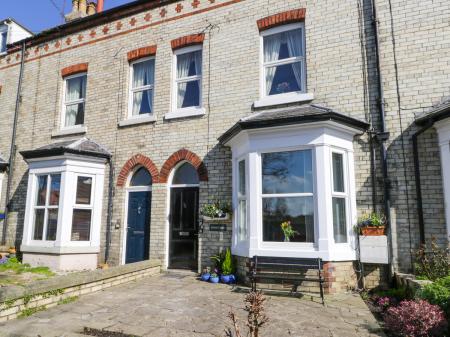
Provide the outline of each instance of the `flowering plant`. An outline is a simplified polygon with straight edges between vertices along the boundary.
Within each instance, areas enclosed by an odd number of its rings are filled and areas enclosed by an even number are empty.
[[[290,221],[284,221],[286,222],[282,222],[281,225],[280,225],[284,235],[285,239],[285,241],[289,242],[290,240],[290,238],[294,237],[298,232],[294,230],[292,226]]]

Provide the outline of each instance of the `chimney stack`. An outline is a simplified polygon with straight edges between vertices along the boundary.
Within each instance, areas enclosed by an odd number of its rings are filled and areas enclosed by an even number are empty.
[[[95,14],[99,12],[103,11],[104,0],[97,0],[97,4],[92,1],[82,0],[72,0],[72,9],[71,13],[67,14],[65,17],[66,22],[69,22],[81,18]]]

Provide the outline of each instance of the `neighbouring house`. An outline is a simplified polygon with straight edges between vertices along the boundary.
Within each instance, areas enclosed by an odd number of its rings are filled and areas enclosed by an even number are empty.
[[[0,21],[0,55],[6,53],[8,43],[11,44],[29,37],[33,35],[33,33],[23,26],[11,18],[8,18]]]
[[[435,237],[441,245],[448,245],[450,232],[450,133],[448,125],[450,106],[446,99],[450,92],[450,47],[444,39],[450,32],[447,22],[450,3],[416,0],[268,1],[254,0],[232,0],[136,1],[105,11],[83,0],[74,0],[66,23],[11,45],[0,59],[0,135],[0,151],[10,165],[3,181],[1,201],[5,208],[1,243],[19,248],[25,261],[64,270],[93,269],[100,263],[123,264],[154,258],[162,259],[165,267],[199,270],[211,264],[209,257],[230,246],[242,274],[249,258],[255,255],[287,257],[323,258],[330,293],[356,285],[358,241],[353,227],[359,216],[373,212],[385,213],[388,220],[389,266],[364,264],[364,273],[372,287],[387,278],[391,271],[412,269],[412,250]],[[218,201],[232,203],[232,215],[224,219],[204,219],[199,212],[203,206]],[[279,224],[290,219],[296,234],[286,243]]]

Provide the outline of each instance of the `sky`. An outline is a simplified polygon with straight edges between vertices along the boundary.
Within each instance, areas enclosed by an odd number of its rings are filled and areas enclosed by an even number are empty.
[[[60,13],[63,7],[65,15],[71,11],[72,1],[70,0],[0,0],[0,20],[11,17],[34,33],[38,33],[44,30],[65,23]],[[133,0],[104,0],[104,8],[107,9],[131,2]]]

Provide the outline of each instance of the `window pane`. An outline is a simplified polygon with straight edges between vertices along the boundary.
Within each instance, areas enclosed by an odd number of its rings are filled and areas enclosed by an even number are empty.
[[[239,194],[244,195],[246,195],[246,184],[245,165],[245,160],[241,160],[239,163]]]
[[[264,62],[270,62],[280,60],[288,58],[293,57],[303,56],[303,52],[302,33],[301,28],[289,31],[266,36],[263,38],[264,50]]]
[[[146,168],[140,167],[134,174],[131,180],[130,185],[131,186],[148,186],[152,185],[152,178],[150,174]]]
[[[302,62],[294,62],[294,63],[277,66],[269,67],[266,68],[266,95],[273,95],[299,91],[303,91],[302,84]]]
[[[45,209],[36,209],[35,212],[34,232],[33,236],[33,240],[42,240],[43,238],[43,232],[45,213]]]
[[[60,189],[61,179],[61,175],[59,174],[55,174],[50,176],[50,192],[49,205],[59,205]]]
[[[188,163],[184,163],[176,170],[172,183],[173,184],[199,184],[199,179],[197,171],[192,165]]]
[[[133,100],[132,115],[135,116],[142,114],[148,114],[152,113],[153,99],[153,91],[154,90],[150,89],[149,90],[145,90],[133,93]]]
[[[177,79],[185,78],[190,76],[201,75],[202,71],[202,50],[177,55]]]
[[[48,212],[47,231],[46,236],[46,240],[50,241],[54,241],[56,240],[56,236],[58,219],[58,209],[49,209]]]
[[[84,103],[76,103],[78,104],[67,105],[66,108],[65,125],[66,127],[85,124],[84,123]]]
[[[344,176],[343,159],[343,155],[338,153],[334,153],[332,154],[333,176],[333,187],[335,192],[345,192],[344,181]]]
[[[186,82],[178,83],[178,88],[177,107],[182,108],[194,106],[200,106],[200,82],[201,81],[197,80]]]
[[[246,200],[240,200],[239,203],[239,221],[238,236],[239,241],[247,239],[246,238],[246,220],[247,208],[247,204]]]
[[[267,153],[262,154],[262,176],[263,194],[290,193],[313,193],[312,158],[312,150],[301,150],[295,151]]]
[[[263,241],[270,241],[281,242],[286,241],[282,230],[281,229],[281,222],[290,221],[294,231],[296,232],[293,238],[292,236],[289,241],[294,242],[314,242],[314,204],[313,197],[279,197],[275,198],[263,198]]]
[[[72,228],[71,241],[88,241],[90,240],[91,212],[91,210],[77,209],[73,210]]]
[[[345,202],[345,198],[338,198],[332,197],[333,209],[333,218],[334,238],[336,243],[343,243],[347,242],[347,236],[346,215]]]
[[[66,97],[65,101],[68,102],[85,98],[86,84],[86,75],[82,75],[84,76],[80,76],[72,78],[66,80]]]
[[[91,202],[91,200],[92,178],[79,176],[77,182],[76,203],[77,204],[85,204],[89,205]]]
[[[132,84],[133,88],[136,88],[148,85],[152,85],[154,82],[154,66],[155,62],[153,58],[152,60],[148,60],[141,62],[133,64],[133,80]]]
[[[0,36],[0,52],[4,52],[6,51],[7,39],[7,32],[2,32]]]
[[[47,180],[48,176],[46,175],[44,176],[38,176],[37,184],[38,184],[37,188],[37,192],[36,205],[41,206],[46,204],[47,186]]]

